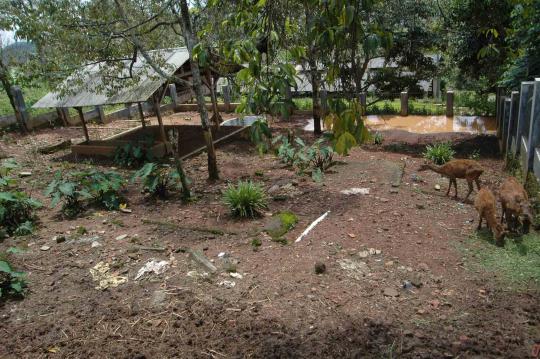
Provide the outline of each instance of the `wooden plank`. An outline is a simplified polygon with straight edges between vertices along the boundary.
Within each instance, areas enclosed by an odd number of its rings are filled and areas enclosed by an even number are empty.
[[[77,107],[76,109],[79,115],[79,117],[81,121],[84,134],[85,138],[87,142],[90,141],[88,131],[84,117],[84,115],[83,111],[81,107]]]

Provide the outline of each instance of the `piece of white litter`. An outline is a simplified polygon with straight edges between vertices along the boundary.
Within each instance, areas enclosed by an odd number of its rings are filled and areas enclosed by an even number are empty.
[[[355,194],[367,195],[370,193],[370,189],[368,188],[351,188],[349,189],[348,189],[340,191],[340,193],[347,195],[357,195]]]
[[[230,274],[229,272],[230,277],[232,277],[238,279],[243,279],[243,275],[239,273],[235,272],[231,272]]]
[[[156,259],[151,259],[150,261],[146,263],[143,267],[140,268],[135,278],[135,280],[137,280],[147,273],[154,273],[157,275],[161,274],[167,270],[169,266],[169,262],[164,260],[160,261],[154,260]]]
[[[317,224],[326,218],[326,216],[331,212],[329,211],[328,211],[322,215],[310,224],[295,241],[295,243],[297,243],[301,241]]]
[[[233,281],[223,280],[218,283],[219,286],[222,286],[226,288],[232,288],[237,284]]]

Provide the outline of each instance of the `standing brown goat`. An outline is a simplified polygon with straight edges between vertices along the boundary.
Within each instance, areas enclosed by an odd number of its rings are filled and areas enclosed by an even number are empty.
[[[497,222],[496,217],[496,201],[495,197],[491,191],[487,188],[482,188],[478,193],[476,197],[474,202],[474,206],[479,214],[479,218],[478,229],[481,229],[482,221],[484,219],[486,220],[488,228],[490,228],[492,232],[496,242],[497,246],[504,246],[504,238],[506,234],[502,225]]]
[[[419,169],[419,171],[423,171],[429,169],[444,176],[449,178],[449,186],[446,195],[449,195],[452,184],[454,184],[455,192],[455,197],[457,197],[457,178],[461,178],[466,179],[470,190],[464,200],[465,202],[473,191],[473,181],[475,181],[479,190],[481,188],[479,178],[484,171],[480,164],[477,161],[465,159],[458,159],[456,160],[452,160],[443,165],[439,166],[427,163],[422,165]]]
[[[501,222],[502,224],[505,219],[509,230],[514,231],[519,223],[523,226],[523,233],[528,233],[531,222],[531,214],[527,192],[518,180],[514,177],[508,177],[503,183],[500,188],[499,195],[502,207]]]

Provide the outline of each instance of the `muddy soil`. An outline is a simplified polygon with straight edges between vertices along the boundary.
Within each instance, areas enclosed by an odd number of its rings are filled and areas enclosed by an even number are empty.
[[[222,180],[208,183],[205,153],[184,162],[198,200],[185,204],[175,195],[164,201],[148,199],[140,191],[140,184],[128,184],[126,195],[132,213],[108,212],[90,208],[76,220],[60,219],[57,209],[44,208],[38,212],[41,222],[38,232],[25,238],[9,238],[0,243],[0,251],[15,246],[26,249],[23,253],[9,256],[15,267],[27,272],[28,292],[24,300],[9,300],[0,304],[0,358],[156,358],[167,357],[192,358],[283,358],[290,357],[321,358],[527,358],[540,338],[538,288],[510,292],[496,280],[496,274],[468,270],[458,246],[467,245],[469,235],[475,231],[477,217],[472,205],[445,196],[447,181],[430,172],[422,173],[423,182],[414,182],[421,158],[357,147],[318,184],[285,167],[272,155],[258,156],[251,143],[240,140],[220,146],[217,151]],[[68,151],[47,155],[36,154],[31,144],[77,135],[74,129],[43,130],[22,139],[15,134],[4,146],[33,176],[21,179],[25,188],[48,205],[41,192],[57,169],[85,168],[86,162],[64,162]],[[248,177],[264,184],[273,198],[265,215],[252,221],[231,218],[220,196],[229,183]],[[276,243],[262,231],[273,214],[287,210],[295,212],[300,222],[285,236],[289,244]],[[100,291],[89,270],[100,263],[110,265],[109,274],[127,278],[126,283]],[[481,159],[486,171],[481,179],[489,186],[496,186],[503,177],[501,159]],[[136,281],[137,272],[151,259],[169,261],[169,266],[162,274],[148,274]],[[205,274],[205,269],[191,259],[190,250],[200,250],[218,269],[216,274]],[[329,210],[329,215],[300,242],[294,241],[311,222]],[[369,188],[369,195],[344,195],[341,191],[352,187]],[[273,123],[280,128],[302,128],[300,123]],[[314,272],[315,262],[325,263],[326,271],[320,275]],[[76,237],[77,226],[84,226],[90,233]],[[460,198],[466,193],[466,184],[458,180]],[[54,236],[67,236],[67,242],[56,243]],[[261,239],[262,245],[254,249],[252,239]],[[118,169],[128,177],[133,171]],[[404,290],[404,280],[414,285]],[[242,277],[228,273],[234,268]],[[433,188],[437,183],[443,187],[440,192]]]

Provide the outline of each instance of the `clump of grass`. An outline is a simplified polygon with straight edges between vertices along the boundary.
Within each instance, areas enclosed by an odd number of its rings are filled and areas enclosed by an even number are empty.
[[[469,256],[469,260],[476,262],[474,264],[492,273],[501,282],[505,285],[514,289],[540,288],[540,237],[537,233],[532,233],[516,238],[507,238],[504,249],[496,246],[489,230],[485,229],[477,232],[471,236],[468,248],[462,248]]]
[[[455,152],[452,148],[450,142],[445,142],[443,143],[438,143],[431,145],[427,145],[424,153],[423,154],[425,158],[433,162],[438,165],[442,165],[449,161],[453,159]]]
[[[384,139],[382,133],[378,132],[376,132],[373,137],[373,141],[375,145],[381,145],[383,143]]]
[[[250,217],[253,218],[260,215],[261,211],[267,208],[267,197],[262,185],[254,183],[250,181],[239,181],[236,186],[230,184],[223,194],[223,201],[229,208],[232,214],[237,217],[246,218]]]

